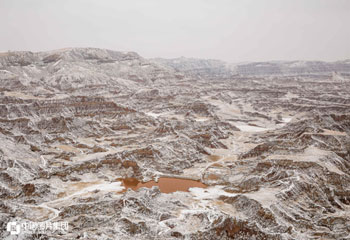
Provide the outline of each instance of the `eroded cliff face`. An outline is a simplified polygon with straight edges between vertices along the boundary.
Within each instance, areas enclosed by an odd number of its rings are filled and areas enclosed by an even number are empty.
[[[350,232],[350,89],[349,69],[346,62],[332,63],[333,68],[321,72],[307,63],[303,64],[308,74],[302,74],[286,67],[285,74],[257,76],[247,68],[248,74],[233,72],[220,62],[187,60],[147,60],[134,53],[126,53],[100,49],[82,48],[37,53],[21,52],[0,54],[0,235],[3,240],[14,238],[6,230],[6,224],[11,221],[68,221],[69,233],[53,233],[18,235],[18,239],[160,239],[348,239]],[[163,194],[158,187],[124,191],[121,179],[136,179],[146,182],[159,177],[174,177],[201,181],[208,187]]]

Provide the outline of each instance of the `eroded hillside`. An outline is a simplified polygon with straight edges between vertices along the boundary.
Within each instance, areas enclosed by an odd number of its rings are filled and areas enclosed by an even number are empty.
[[[0,236],[4,240],[14,238],[6,230],[6,224],[11,221],[68,221],[69,233],[52,233],[15,236],[19,239],[79,239],[256,239],[349,239],[350,229],[350,61],[330,63],[314,62],[255,63],[233,66],[217,61],[187,59],[165,60],[159,59],[147,60],[136,54],[89,48],[77,48],[38,53],[24,52],[5,53],[0,55]],[[201,181],[207,187],[164,193],[157,187],[125,190],[125,179],[145,182],[168,177]]]

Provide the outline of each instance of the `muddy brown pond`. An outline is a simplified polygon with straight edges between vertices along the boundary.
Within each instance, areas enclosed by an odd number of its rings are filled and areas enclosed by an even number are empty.
[[[152,186],[158,186],[161,192],[164,193],[170,193],[178,191],[189,191],[189,188],[195,187],[202,188],[206,188],[207,186],[199,181],[191,180],[188,179],[172,178],[163,177],[158,179],[158,183],[154,181],[142,182],[134,178],[121,179],[121,180],[123,184],[122,184],[126,189],[130,188],[135,191],[143,187],[152,188]]]

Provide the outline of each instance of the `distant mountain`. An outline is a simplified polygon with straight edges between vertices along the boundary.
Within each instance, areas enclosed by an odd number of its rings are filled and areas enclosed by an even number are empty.
[[[102,85],[124,87],[128,88],[134,84],[142,84],[149,85],[154,82],[182,79],[183,77],[181,73],[177,73],[171,68],[161,66],[143,58],[134,52],[121,52],[103,49],[91,48],[69,48],[59,50],[44,52],[9,52],[0,54],[0,81],[2,78],[2,83],[1,87],[11,90],[11,86],[17,83],[16,88],[35,88],[39,84],[45,88],[52,88],[60,90],[74,89],[82,93],[86,93],[88,86]],[[15,80],[11,80],[6,76],[10,74]]]
[[[255,62],[243,64],[236,65],[233,67],[235,72],[241,75],[292,75],[325,74],[329,74],[333,72],[346,73],[350,73],[350,60],[343,61],[330,62],[314,61],[290,61],[268,62]]]
[[[350,60],[332,62],[312,61],[278,61],[256,62],[251,62],[239,64],[230,64],[219,60],[187,58],[181,57],[182,58],[167,59],[157,58],[151,60],[161,64],[173,68],[178,71],[194,76],[208,78],[228,78],[235,75],[248,76],[285,75],[329,75],[335,72],[346,74],[350,74]]]
[[[169,59],[159,58],[152,59],[150,60],[159,64],[167,66],[172,68],[187,75],[204,78],[221,78],[230,77],[235,74],[230,64],[220,60],[206,59],[200,59],[180,57],[180,58]]]

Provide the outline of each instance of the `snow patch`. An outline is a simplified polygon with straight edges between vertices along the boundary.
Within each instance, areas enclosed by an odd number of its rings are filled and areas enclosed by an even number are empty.
[[[262,132],[268,130],[267,128],[258,127],[254,126],[244,125],[234,125],[242,131],[245,132]]]
[[[163,114],[160,113],[146,112],[145,114],[155,118],[157,118]]]
[[[282,118],[282,122],[284,123],[288,123],[293,119],[290,117],[285,117],[287,118]]]
[[[223,190],[223,187],[225,186],[218,186],[217,184],[217,186],[205,188],[190,188],[189,190],[191,194],[192,194],[194,199],[200,200],[211,199],[216,199],[220,197],[221,196],[226,196],[233,197],[237,195],[238,194],[230,193],[229,193]]]

